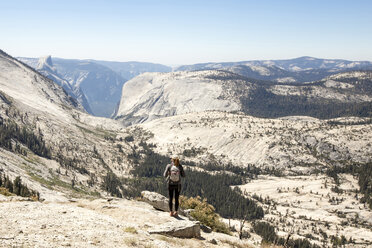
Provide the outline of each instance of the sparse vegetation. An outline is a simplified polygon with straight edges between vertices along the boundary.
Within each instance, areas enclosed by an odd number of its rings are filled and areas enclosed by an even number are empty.
[[[130,238],[125,238],[124,241],[125,244],[132,247],[136,247],[138,246],[137,239],[132,237],[128,237]]]
[[[238,175],[230,175],[224,172],[213,175],[208,173],[190,170],[185,170],[187,178],[183,183],[182,194],[191,197],[195,197],[199,196],[207,199],[209,203],[215,207],[217,213],[226,218],[242,218],[246,217],[249,220],[262,218],[264,214],[263,210],[252,200],[244,197],[241,192],[236,186],[233,190],[230,186],[243,184],[244,180],[243,177]],[[163,178],[163,171],[165,167],[169,162],[169,158],[156,153],[149,149],[150,145],[142,142],[142,149],[137,149],[142,153],[133,155],[134,164],[139,164],[133,168],[132,173],[138,178],[134,180],[123,180],[124,183],[129,184],[132,190],[125,190],[125,194],[132,197],[140,195],[141,190],[149,190],[158,192],[165,195],[167,194],[165,181]]]
[[[286,247],[299,248],[320,248],[318,245],[312,244],[307,240],[305,239],[290,239],[290,236],[287,237],[287,239],[282,238],[278,236],[277,235],[273,226],[266,222],[261,221],[259,222],[254,222],[253,227],[254,231],[262,237],[264,243],[271,243],[277,245],[282,245]]]
[[[27,187],[27,185],[23,184],[20,176],[17,176],[13,181],[6,175],[0,172],[0,194],[2,194],[6,196],[16,195],[24,197],[29,197],[34,200],[39,200],[40,196],[40,194],[36,191],[32,190]]]
[[[133,227],[126,227],[125,229],[124,227],[124,232],[135,234],[137,234],[137,230]]]
[[[50,150],[46,146],[41,134],[36,135],[25,127],[21,127],[14,122],[8,121],[4,121],[0,116],[0,146],[8,150],[16,152],[23,155],[27,155],[27,151],[23,148],[22,148],[20,144],[24,145],[30,149],[31,151],[40,156],[47,158],[51,158],[51,154]]]
[[[205,199],[202,200],[199,196],[194,198],[195,197],[186,198],[188,197],[182,196],[180,198],[180,204],[181,208],[186,209],[193,209],[193,211],[189,214],[201,223],[212,228],[212,230],[223,233],[230,234],[229,227],[228,229],[227,225],[222,222],[219,215],[215,213],[215,209],[212,205],[208,204],[207,200]]]
[[[338,174],[342,173],[346,173],[354,175],[358,177],[358,182],[360,189],[359,191],[364,195],[360,199],[360,201],[368,205],[371,210],[372,208],[372,183],[371,185],[372,179],[372,162],[363,164],[352,164],[345,166],[341,167],[339,166],[335,166],[327,170],[326,174],[334,179],[336,185],[339,185],[339,179]],[[336,187],[332,190],[337,193],[341,192],[340,188]]]

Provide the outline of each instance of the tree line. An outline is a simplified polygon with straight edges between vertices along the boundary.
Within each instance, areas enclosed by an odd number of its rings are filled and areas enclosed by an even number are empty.
[[[32,190],[27,187],[27,185],[23,184],[20,176],[18,176],[13,180],[11,180],[8,175],[3,174],[0,170],[0,188],[5,188],[9,193],[24,197],[32,197],[38,200],[39,200],[40,196],[39,192]]]
[[[206,200],[215,207],[217,213],[226,218],[235,218],[258,219],[263,218],[264,214],[263,209],[257,205],[255,201],[247,198],[243,196],[241,191],[237,188],[232,189],[231,186],[243,184],[245,179],[240,175],[230,175],[224,172],[220,172],[213,175],[209,173],[186,169],[185,170],[187,178],[183,181],[182,190],[182,194],[188,197],[195,197],[199,196]],[[108,173],[104,179],[102,187],[109,191],[112,195],[132,197],[140,196],[140,192],[144,190],[154,191],[164,195],[168,194],[167,189],[167,185],[163,177],[163,173],[166,165],[170,163],[170,158],[151,151],[149,143],[141,142],[142,149],[136,149],[130,157],[135,165],[131,173],[136,177],[132,178],[119,179],[112,174]]]
[[[346,173],[354,175],[358,177],[359,192],[363,194],[363,197],[360,198],[360,201],[368,205],[371,210],[372,208],[372,161],[364,164],[351,164],[343,167],[339,166],[334,166],[330,168],[326,171],[326,174],[334,179],[336,186],[340,185],[338,174],[342,173]]]
[[[25,127],[18,126],[15,122],[5,121],[0,117],[0,147],[4,148],[13,152],[16,152],[20,154],[27,155],[27,151],[19,145],[22,144],[29,148],[33,152],[38,155],[47,158],[51,158],[51,154],[50,150],[46,145],[42,137],[36,135]],[[16,143],[19,142],[20,144]]]
[[[258,86],[252,93],[247,96],[243,96],[240,100],[242,104],[244,113],[257,117],[272,118],[295,115],[303,115],[310,116],[322,119],[327,119],[345,116],[368,117],[372,117],[372,102],[348,103],[330,99],[317,99],[315,100],[305,96],[287,96],[277,95],[270,92],[263,86]]]
[[[258,221],[260,222],[254,222],[253,227],[254,232],[261,236],[263,240],[263,243],[271,243],[276,245],[280,245],[285,247],[300,248],[320,248],[320,246],[313,244],[309,241],[306,239],[290,239],[289,235],[286,240],[286,238],[280,237],[276,234],[275,229],[273,226],[268,223],[263,221]]]

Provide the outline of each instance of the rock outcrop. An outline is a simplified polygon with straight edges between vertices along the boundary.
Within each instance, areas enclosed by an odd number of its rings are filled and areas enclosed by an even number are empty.
[[[141,194],[143,198],[143,200],[151,205],[156,209],[164,211],[169,211],[168,200],[169,199],[159,193],[147,191],[142,191]],[[183,211],[180,207],[178,213],[182,215],[185,215],[184,210]]]
[[[147,231],[151,234],[163,234],[181,238],[198,238],[201,236],[200,233],[200,226],[199,222],[184,220],[179,220],[181,221],[177,221],[166,223],[149,230]]]

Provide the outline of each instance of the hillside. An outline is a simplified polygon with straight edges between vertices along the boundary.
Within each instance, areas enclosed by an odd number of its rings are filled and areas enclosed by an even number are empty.
[[[155,210],[151,205],[140,201],[110,198],[106,199],[71,199],[58,202],[54,201],[44,202],[31,202],[21,198],[0,196],[0,232],[1,246],[8,247],[20,246],[27,247],[41,246],[46,247],[66,246],[71,247],[195,247],[217,247],[210,242],[214,239],[218,247],[231,247],[231,244],[240,245],[246,247],[259,247],[260,238],[256,236],[250,240],[240,241],[237,237],[215,232],[209,233],[201,232],[201,238],[184,239],[156,234],[149,235],[149,231],[163,224],[172,225],[188,221],[183,215],[180,220],[170,217],[168,213]]]
[[[53,81],[42,76],[29,67],[14,59],[2,51],[0,49],[0,57],[1,79],[0,84],[2,92],[19,101],[24,103],[37,110],[47,112],[51,114],[63,115],[63,107],[78,108],[82,107],[72,98],[65,93],[62,88],[56,85]]]
[[[371,142],[372,125],[370,119],[342,118],[327,121],[306,117],[292,117],[276,119],[260,119],[247,116],[216,112],[190,114],[159,119],[140,125],[147,131],[154,133],[148,142],[153,143],[156,151],[162,154],[176,154],[181,157],[187,167],[193,170],[215,175],[222,172],[228,172],[237,177],[243,175],[248,181],[235,184],[232,188],[238,187],[246,197],[256,199],[265,212],[264,219],[274,226],[279,237],[285,238],[290,234],[295,238],[310,240],[321,247],[329,246],[332,241],[336,243],[345,238],[349,247],[363,247],[371,245],[372,206],[371,196],[363,196],[358,189],[366,187],[367,192],[372,191],[368,183],[371,179],[371,159],[372,155]],[[219,186],[219,191],[224,190]]]
[[[237,111],[241,108],[237,99],[233,99],[230,95],[235,93],[230,88],[229,81],[225,81],[231,74],[219,71],[203,71],[199,72],[184,72],[162,73],[145,73],[127,82],[123,88],[121,101],[115,119],[121,120],[127,125],[138,123],[158,118],[175,115],[208,110],[233,111]],[[216,80],[209,77],[218,77],[221,76],[223,80]]]
[[[122,96],[118,110],[114,118],[122,121],[125,125],[129,125],[163,117],[209,110],[214,110],[231,112],[240,111],[248,115],[270,118],[298,115],[309,116],[326,119],[347,116],[371,117],[372,93],[371,89],[372,79],[370,71],[358,71],[336,74],[316,82],[308,83],[278,83],[248,78],[227,71],[213,70],[205,70],[203,71],[190,71],[166,73],[147,73],[139,76],[127,82],[123,87]]]
[[[101,187],[94,182],[100,182],[102,176],[120,166],[121,171],[127,166],[123,160],[116,160],[117,155],[114,146],[110,140],[113,134],[111,130],[117,130],[122,127],[119,123],[106,119],[91,116],[81,111],[82,107],[72,98],[59,85],[8,55],[0,53],[0,107],[0,127],[2,131],[1,140],[0,156],[1,163],[0,168],[7,175],[13,179],[18,175],[22,175],[24,182],[32,184],[43,196],[43,192],[47,193],[49,188],[57,187],[61,191],[71,189],[71,183],[76,184],[74,193],[83,193],[89,194]],[[115,161],[109,161],[115,158]]]
[[[328,121],[307,117],[291,117],[275,119],[263,119],[237,114],[224,113],[211,111],[212,112],[195,113],[159,119],[139,125],[146,131],[153,133],[153,137],[147,141],[156,144],[156,151],[165,154],[181,154],[186,160],[207,162],[211,160],[218,164],[231,163],[244,167],[250,164],[261,167],[272,167],[286,174],[307,173],[313,170],[323,170],[331,165],[341,165],[370,162],[372,157],[371,142],[371,130],[370,119],[361,119],[347,118]],[[341,125],[334,125],[338,120]],[[356,122],[355,126],[347,124]]]

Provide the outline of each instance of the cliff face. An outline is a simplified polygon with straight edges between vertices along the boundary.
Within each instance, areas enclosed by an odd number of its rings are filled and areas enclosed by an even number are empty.
[[[121,120],[125,125],[139,123],[163,117],[210,110],[229,111],[237,111],[241,109],[239,101],[235,96],[237,88],[232,86],[228,77],[234,75],[228,72],[214,71],[198,71],[194,72],[155,73],[145,73],[127,82],[123,87],[121,101],[115,119]],[[220,80],[216,80],[210,77],[220,77]]]

